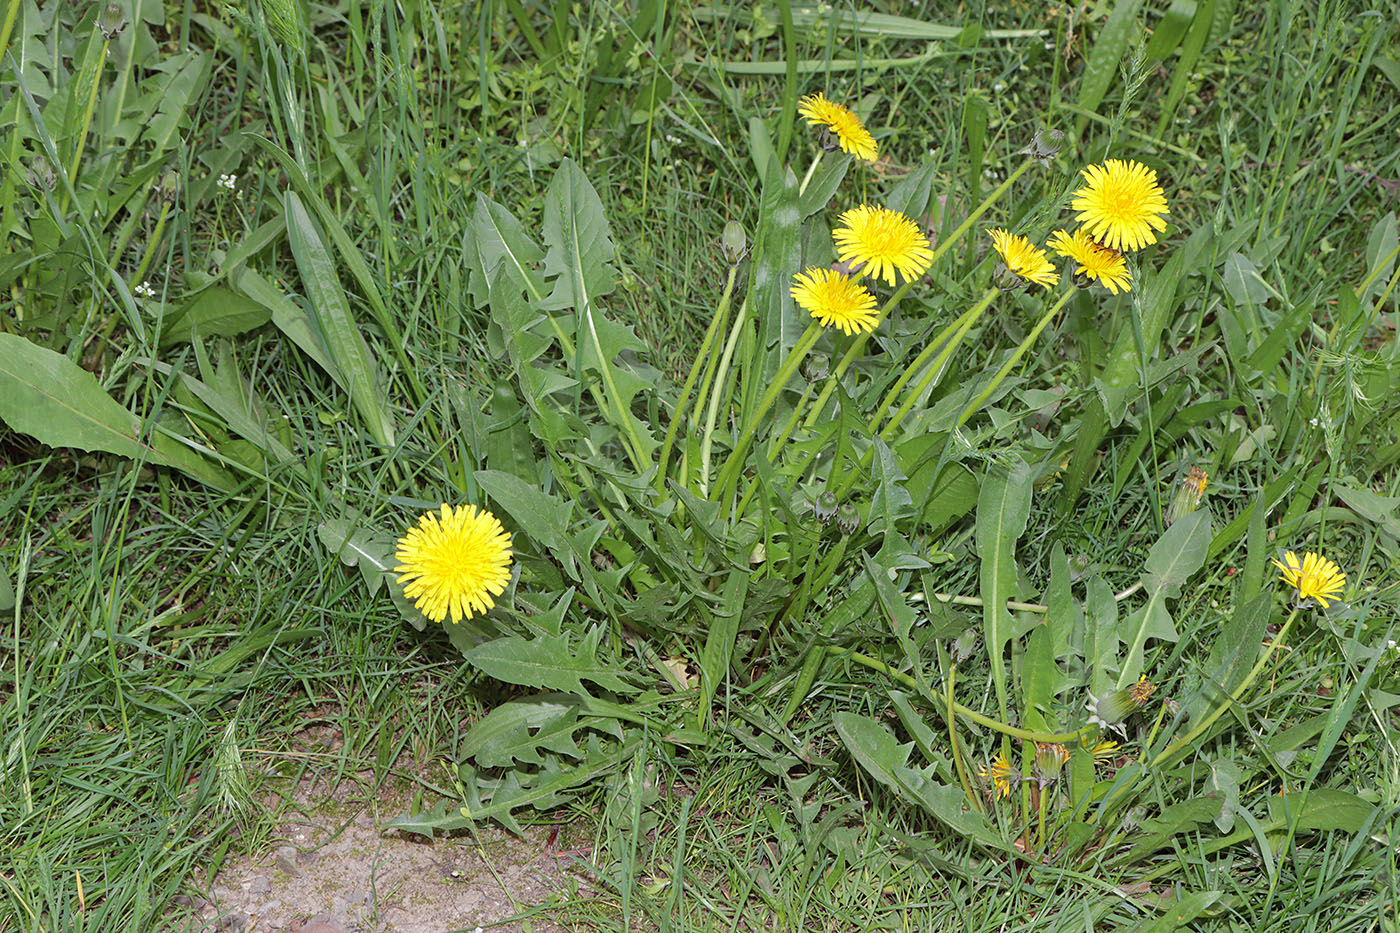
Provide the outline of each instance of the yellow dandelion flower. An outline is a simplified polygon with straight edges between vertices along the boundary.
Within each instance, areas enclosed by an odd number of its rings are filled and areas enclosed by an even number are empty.
[[[927,237],[917,223],[900,213],[877,206],[862,205],[846,211],[839,218],[842,225],[832,232],[839,259],[857,269],[860,274],[881,278],[893,287],[896,270],[907,280],[917,278],[927,271],[932,262],[933,254]]]
[[[1075,273],[1101,283],[1113,294],[1130,290],[1132,283],[1132,277],[1122,254],[1096,241],[1085,230],[1079,229],[1072,236],[1063,230],[1055,231],[1047,245],[1061,256],[1072,259],[1077,265]]]
[[[1120,746],[1118,742],[1110,740],[1101,740],[1092,747],[1091,753],[1096,763],[1103,764],[1110,763],[1118,757]]]
[[[1054,265],[1048,260],[1044,251],[1032,245],[1028,239],[1022,236],[1014,235],[1003,229],[991,229],[989,233],[994,246],[1008,269],[1013,275],[1030,282],[1046,287],[1053,285],[1059,277]]]
[[[1015,786],[1019,784],[1021,777],[1019,770],[1012,766],[1004,755],[999,754],[992,759],[990,767],[984,765],[979,768],[978,774],[982,779],[991,781],[994,797],[1008,798]]]
[[[878,144],[856,114],[846,107],[826,99],[823,94],[819,93],[802,98],[798,103],[798,113],[807,119],[809,125],[820,126],[830,132],[841,149],[867,161],[876,161],[878,153]]]
[[[396,543],[398,582],[404,585],[404,593],[431,621],[440,622],[450,615],[454,623],[477,614],[483,614],[494,605],[493,597],[503,593],[510,578],[511,538],[494,515],[471,505],[455,508],[443,503],[440,515],[429,511]]]
[[[1276,559],[1272,562],[1281,572],[1281,579],[1295,589],[1295,602],[1300,608],[1311,605],[1314,600],[1325,609],[1331,600],[1340,600],[1340,595],[1346,583],[1346,577],[1337,564],[1313,552],[1305,552],[1301,561],[1293,551],[1285,551],[1282,562]]]
[[[796,303],[826,327],[837,326],[847,335],[869,332],[874,329],[877,319],[875,296],[853,279],[832,270],[813,267],[795,275],[790,292]]]
[[[1163,190],[1157,182],[1156,172],[1136,162],[1109,159],[1102,166],[1094,165],[1081,170],[1088,183],[1074,193],[1070,208],[1080,212],[1075,219],[1084,223],[1089,234],[1101,243],[1117,250],[1135,250],[1157,242],[1154,230],[1163,231],[1167,225],[1161,216],[1169,213]]]
[[[1156,686],[1148,680],[1145,674],[1140,676],[1140,680],[1127,688],[1129,698],[1133,704],[1140,708],[1146,704],[1148,700],[1155,691]]]

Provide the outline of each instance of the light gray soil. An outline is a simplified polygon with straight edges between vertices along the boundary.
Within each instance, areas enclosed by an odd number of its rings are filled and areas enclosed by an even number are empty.
[[[243,933],[440,933],[484,928],[505,933],[554,933],[564,928],[551,921],[549,908],[566,900],[579,886],[561,870],[561,855],[551,848],[547,829],[529,830],[523,840],[491,827],[479,830],[480,846],[467,836],[432,841],[394,831],[382,833],[368,813],[349,811],[332,799],[336,815],[297,815],[281,823],[279,836],[268,850],[230,860],[214,879],[190,879],[196,895],[185,895],[172,922],[171,930]],[[314,802],[297,801],[315,813]]]

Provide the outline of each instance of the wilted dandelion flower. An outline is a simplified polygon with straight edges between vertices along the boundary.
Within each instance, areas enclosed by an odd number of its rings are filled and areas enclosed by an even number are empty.
[[[917,223],[900,213],[877,206],[862,205],[846,211],[839,218],[842,225],[832,232],[838,256],[842,262],[850,263],[861,274],[883,279],[893,287],[896,270],[908,281],[923,275],[932,263],[933,255],[928,239]]]
[[[826,99],[823,94],[819,93],[802,98],[798,103],[798,113],[807,119],[809,125],[822,126],[830,132],[842,150],[868,161],[876,161],[878,153],[878,145],[856,114],[846,107]]]
[[[1282,562],[1276,559],[1272,562],[1280,571],[1282,580],[1295,589],[1295,605],[1301,608],[1309,606],[1314,601],[1325,609],[1331,600],[1339,600],[1347,579],[1337,564],[1313,552],[1305,552],[1301,561],[1293,551],[1285,551]]]
[[[1009,271],[1014,275],[1027,281],[1047,287],[1054,284],[1058,276],[1057,270],[1047,257],[1044,251],[1032,245],[1028,239],[999,228],[988,231],[993,244]]]
[[[1080,172],[1088,182],[1074,193],[1070,208],[1080,212],[1076,217],[1096,240],[1116,250],[1135,250],[1157,242],[1154,230],[1163,231],[1167,225],[1161,216],[1169,213],[1163,190],[1157,182],[1156,172],[1137,162],[1109,159],[1102,165],[1089,166]]]
[[[1011,765],[1004,755],[999,754],[992,759],[990,767],[984,765],[979,768],[978,774],[982,779],[991,781],[994,796],[1004,798],[1009,797],[1012,791],[1021,781],[1021,775],[1018,769]]]
[[[1038,781],[1043,788],[1054,781],[1058,776],[1064,764],[1068,761],[1069,753],[1064,744],[1035,742],[1036,752],[1035,759]]]
[[[790,292],[794,300],[824,326],[836,326],[848,335],[873,331],[877,320],[875,297],[855,280],[832,270],[814,267],[796,275]]]
[[[1174,493],[1165,518],[1166,524],[1169,526],[1187,515],[1197,511],[1203,499],[1209,477],[1204,469],[1198,466],[1192,466]]]
[[[1075,274],[1083,276],[1092,281],[1098,281],[1113,294],[1130,290],[1133,279],[1122,254],[1096,241],[1085,230],[1079,229],[1072,236],[1063,230],[1055,231],[1047,245],[1061,256],[1072,259],[1076,263]]]
[[[398,582],[404,584],[404,593],[431,621],[440,622],[450,615],[453,623],[484,613],[494,605],[494,597],[503,592],[510,578],[511,538],[494,515],[471,505],[455,508],[443,503],[440,514],[429,511],[396,543]]]
[[[1112,740],[1100,740],[1090,750],[1095,762],[1099,764],[1106,764],[1112,762],[1118,755],[1120,748],[1120,744]]]
[[[1121,734],[1125,734],[1122,724],[1131,714],[1145,705],[1156,688],[1143,674],[1137,683],[1099,698],[1090,693],[1087,708],[1090,723],[1113,729]]]

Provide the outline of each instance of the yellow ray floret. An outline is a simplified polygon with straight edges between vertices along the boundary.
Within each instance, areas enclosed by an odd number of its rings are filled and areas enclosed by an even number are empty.
[[[796,303],[824,326],[837,326],[847,335],[870,332],[878,322],[875,297],[855,280],[832,270],[814,267],[794,276],[790,292]]]
[[[1169,213],[1163,190],[1157,182],[1156,172],[1136,162],[1109,159],[1102,166],[1094,165],[1081,170],[1087,183],[1074,193],[1071,208],[1079,212],[1076,218],[1097,241],[1116,250],[1135,250],[1157,242],[1155,231],[1163,231],[1167,225],[1161,216]]]
[[[928,238],[914,221],[902,214],[879,206],[863,205],[843,212],[839,218],[841,225],[832,233],[840,260],[849,264],[861,274],[883,279],[893,287],[896,271],[907,280],[915,279],[928,270],[933,258]]]
[[[1015,275],[1030,282],[1046,287],[1053,285],[1059,276],[1054,266],[1048,259],[1044,251],[1032,245],[1026,237],[1011,234],[1003,229],[993,229],[988,232],[995,248],[1002,258],[1008,270]]]
[[[868,161],[876,161],[878,154],[878,145],[856,114],[846,107],[826,99],[823,94],[819,93],[802,98],[798,103],[797,112],[806,119],[810,125],[825,127],[834,137],[842,150]]]
[[[1346,583],[1346,577],[1337,564],[1313,552],[1305,552],[1301,559],[1292,551],[1285,551],[1282,561],[1276,559],[1272,561],[1279,570],[1282,580],[1295,589],[1295,603],[1300,606],[1308,605],[1314,600],[1325,609],[1330,601],[1339,600]]]
[[[512,540],[495,516],[472,505],[455,508],[443,503],[440,513],[428,512],[396,543],[398,582],[404,585],[404,594],[432,621],[441,622],[450,615],[453,623],[484,613],[494,605],[494,598],[503,592],[510,578]]]
[[[1076,264],[1075,273],[1083,275],[1102,284],[1113,294],[1130,291],[1132,283],[1132,277],[1122,254],[1098,242],[1082,228],[1071,235],[1063,230],[1055,231],[1047,245],[1061,256],[1072,259]]]

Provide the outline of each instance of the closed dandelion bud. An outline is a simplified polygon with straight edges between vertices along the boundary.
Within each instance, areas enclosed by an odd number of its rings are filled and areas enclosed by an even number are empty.
[[[274,38],[300,57],[305,55],[306,50],[305,31],[305,19],[299,0],[262,0],[262,7],[268,28]]]
[[[41,157],[35,160],[26,176],[29,184],[33,187],[48,191],[54,188],[57,180],[55,175],[45,159]]]
[[[829,357],[823,354],[817,354],[809,357],[804,366],[804,372],[808,381],[814,383],[825,379],[829,372]]]
[[[967,629],[954,640],[951,651],[954,661],[960,664],[972,657],[979,643],[978,635],[971,629]]]
[[[116,3],[109,3],[104,9],[99,19],[99,28],[105,40],[109,41],[117,36],[121,31],[125,24],[122,8]]]
[[[161,180],[155,191],[156,196],[166,205],[174,204],[178,191],[179,179],[175,173],[167,173]]]
[[[836,522],[842,533],[849,536],[855,532],[861,523],[860,513],[852,503],[846,502],[839,507]]]
[[[1166,524],[1169,526],[1181,518],[1196,511],[1203,500],[1208,478],[1206,471],[1197,466],[1193,466],[1174,492],[1166,517]]]
[[[1099,698],[1091,693],[1087,708],[1090,715],[1088,722],[1122,732],[1121,725],[1128,717],[1146,704],[1155,688],[1144,676],[1137,683]]]
[[[1017,152],[1037,160],[1044,166],[1049,167],[1050,159],[1059,151],[1064,134],[1057,130],[1039,130],[1028,145]]]
[[[830,523],[837,513],[839,502],[834,492],[827,490],[822,493],[813,505],[813,512],[816,519],[824,526]]]
[[[1035,761],[1038,779],[1042,787],[1054,782],[1057,778],[1063,766],[1067,762],[1069,755],[1064,745],[1057,743],[1049,743],[1035,742],[1036,750]]]
[[[725,226],[721,239],[721,247],[725,257],[730,265],[736,265],[743,259],[747,252],[747,237],[743,226],[735,221],[729,221]]]

